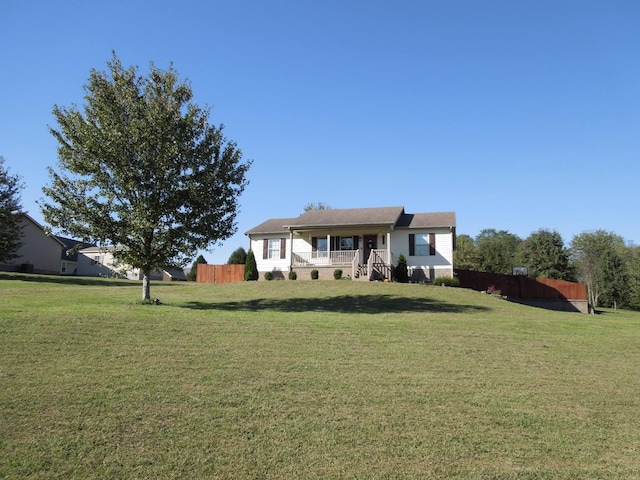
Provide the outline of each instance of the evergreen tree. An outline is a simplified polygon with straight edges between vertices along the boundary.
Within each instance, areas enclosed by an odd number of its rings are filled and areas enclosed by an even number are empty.
[[[395,278],[397,282],[402,283],[408,283],[408,270],[406,257],[401,253],[398,258],[398,262],[397,266],[395,270]]]
[[[245,264],[246,262],[247,257],[247,253],[244,248],[240,247],[234,251],[230,256],[227,262],[227,264]]]
[[[244,273],[244,277],[246,281],[253,281],[258,280],[258,275],[259,275],[255,258],[255,256],[252,250],[249,250],[246,261],[245,266]]]
[[[22,244],[22,220],[20,200],[20,191],[23,187],[20,177],[16,175],[11,175],[8,170],[4,166],[4,158],[0,156],[0,262],[5,262],[13,259],[17,257],[17,252]]]
[[[196,281],[197,279],[197,273],[198,265],[201,264],[207,264],[207,262],[203,255],[199,255],[195,261],[193,263],[190,271],[188,275],[187,276],[187,280],[190,281]]]

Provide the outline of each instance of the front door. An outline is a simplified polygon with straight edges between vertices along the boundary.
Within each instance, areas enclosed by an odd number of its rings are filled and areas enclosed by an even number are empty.
[[[363,263],[365,263],[368,261],[371,251],[372,250],[377,249],[377,235],[363,235],[363,241],[364,245],[363,250],[364,254]]]

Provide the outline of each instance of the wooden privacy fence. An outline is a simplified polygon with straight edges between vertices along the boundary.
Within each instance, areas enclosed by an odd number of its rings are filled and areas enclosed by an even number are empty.
[[[197,269],[197,277],[196,279],[198,283],[227,283],[244,281],[244,271],[245,265],[241,264],[223,265],[198,264]]]
[[[514,297],[522,299],[557,300],[587,300],[587,292],[586,285],[578,283],[556,280],[515,275],[506,275],[487,272],[482,272],[466,270],[456,270],[455,272],[460,282],[461,287],[484,291],[492,287],[508,297]]]

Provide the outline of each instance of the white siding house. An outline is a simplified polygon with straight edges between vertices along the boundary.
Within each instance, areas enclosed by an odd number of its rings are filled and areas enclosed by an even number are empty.
[[[110,277],[125,278],[135,280],[139,280],[139,270],[126,266],[116,264],[113,253],[116,247],[102,247],[94,246],[88,248],[82,249],[78,257],[77,270],[77,274],[81,276],[102,277]]]
[[[383,207],[377,208],[315,210],[308,211],[296,218],[270,219],[245,233],[249,238],[249,247],[254,253],[261,278],[266,272],[272,272],[274,278],[285,278],[290,270],[304,273],[298,278],[308,278],[305,272],[318,269],[321,278],[332,278],[334,269],[341,269],[344,275],[357,279],[374,280],[391,279],[400,254],[406,257],[411,281],[431,281],[436,277],[453,277],[453,257],[456,223],[454,212],[406,214],[403,207]]]

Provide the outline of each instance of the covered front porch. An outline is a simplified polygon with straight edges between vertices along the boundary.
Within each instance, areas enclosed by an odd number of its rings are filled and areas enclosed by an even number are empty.
[[[352,279],[371,280],[378,280],[391,279],[393,274],[394,256],[390,249],[390,240],[389,233],[378,234],[346,232],[334,233],[318,232],[314,231],[296,232],[291,231],[291,243],[293,247],[291,257],[291,269],[327,269],[332,272],[336,269],[342,269],[345,276],[349,275]]]

